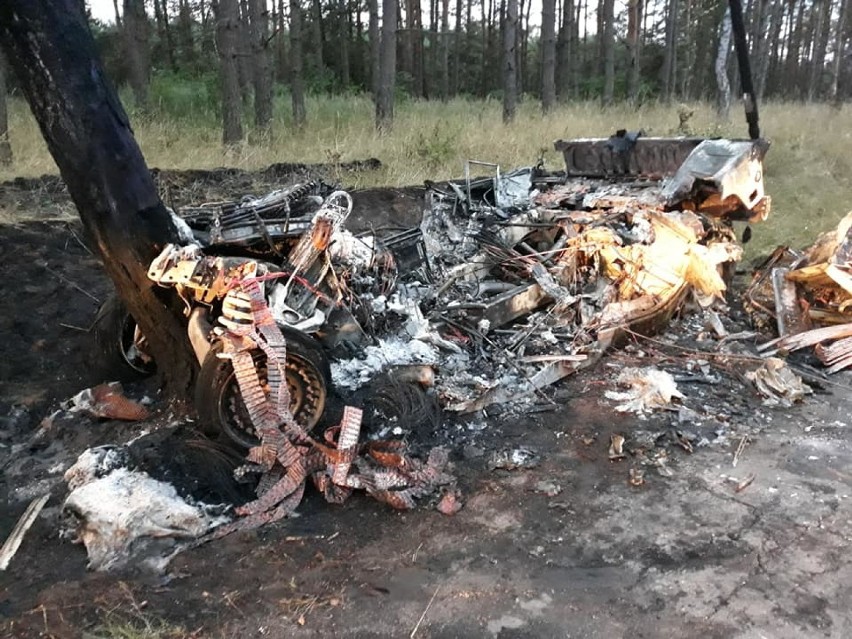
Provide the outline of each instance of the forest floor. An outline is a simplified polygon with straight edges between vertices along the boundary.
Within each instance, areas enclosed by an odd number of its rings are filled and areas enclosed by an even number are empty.
[[[85,550],[57,537],[63,471],[85,447],[128,441],[140,432],[170,422],[169,406],[154,403],[155,417],[144,423],[96,422],[85,417],[34,440],[39,424],[64,399],[99,380],[91,363],[91,342],[86,330],[110,288],[96,260],[83,246],[79,224],[60,215],[52,220],[26,221],[0,226],[0,246],[5,276],[0,282],[5,307],[0,326],[0,539],[6,536],[32,496],[49,491],[52,498],[5,573],[0,573],[0,636],[31,637],[443,637],[849,637],[852,633],[852,558],[848,553],[852,502],[852,374],[815,384],[815,393],[793,408],[768,408],[742,378],[742,369],[756,363],[713,365],[709,377],[679,384],[692,418],[679,423],[675,413],[662,412],[643,419],[615,411],[602,392],[612,387],[613,372],[627,365],[655,365],[685,378],[701,357],[693,318],[674,320],[665,343],[641,342],[616,352],[553,390],[558,409],[521,416],[494,412],[483,430],[452,429],[452,456],[465,507],[451,518],[425,506],[400,513],[358,494],[339,507],[310,492],[297,517],[179,554],[163,577],[133,571],[109,574],[87,572]],[[384,189],[356,193],[356,218],[361,224],[412,223],[421,209],[418,190]],[[671,477],[647,468],[644,485],[630,486],[627,473],[637,460],[610,461],[607,452],[611,433],[667,451]],[[177,200],[218,189],[241,191],[285,176],[215,174],[211,182],[199,174],[167,174]],[[1,185],[0,204],[68,206],[54,184],[44,180]],[[511,471],[491,469],[490,454],[522,445],[540,453],[540,465]],[[734,286],[727,323],[734,331],[745,326]],[[685,432],[702,444],[689,453],[679,444]],[[156,389],[144,386],[130,390],[155,396]],[[741,480],[753,474],[753,482],[737,493]],[[423,437],[444,438],[447,429]]]

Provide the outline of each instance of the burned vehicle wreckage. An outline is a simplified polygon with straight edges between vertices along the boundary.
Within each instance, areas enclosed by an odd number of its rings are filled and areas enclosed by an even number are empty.
[[[409,452],[406,433],[460,415],[487,416],[495,410],[522,412],[555,405],[547,387],[594,362],[630,335],[658,332],[683,305],[706,308],[723,301],[728,279],[742,252],[731,223],[764,221],[771,205],[763,184],[764,140],[655,139],[622,132],[610,138],[556,142],[565,159],[565,171],[547,172],[540,165],[504,173],[496,165],[468,162],[463,179],[427,185],[420,227],[351,232],[346,225],[353,197],[319,182],[302,183],[261,197],[181,208],[176,215],[184,243],[166,246],[149,267],[148,277],[159,286],[172,287],[186,304],[187,332],[200,365],[195,396],[199,429],[236,449],[244,462],[233,475],[253,488],[251,501],[223,511],[191,510],[180,535],[198,543],[285,517],[299,505],[309,480],[329,502],[340,503],[356,489],[399,509],[412,508],[421,497],[439,492],[438,510],[450,514],[461,507],[446,447]],[[94,449],[65,476],[72,490],[65,507],[85,522],[90,503],[106,499],[91,486],[111,478],[129,508],[148,508],[148,497],[135,506],[127,496],[157,494],[153,486],[111,470],[119,453]],[[100,322],[101,350],[120,359],[127,373],[149,374],[156,365],[145,353],[145,339],[118,303],[108,304]],[[115,554],[100,532],[84,525],[76,531],[86,544],[93,567],[108,567]],[[162,532],[163,524],[153,522],[147,528]]]

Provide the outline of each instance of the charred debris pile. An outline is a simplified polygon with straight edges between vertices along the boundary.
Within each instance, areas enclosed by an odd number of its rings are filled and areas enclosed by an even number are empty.
[[[719,319],[733,267],[743,254],[731,223],[765,221],[771,205],[763,183],[764,140],[655,139],[622,132],[610,138],[556,142],[565,159],[565,171],[548,172],[539,166],[503,172],[496,165],[468,161],[463,179],[428,185],[421,226],[354,234],[345,228],[353,198],[319,183],[302,184],[257,198],[182,208],[174,219],[183,231],[183,244],[167,246],[151,265],[148,276],[161,286],[174,287],[187,304],[188,333],[201,366],[195,397],[201,425],[246,451],[235,473],[240,480],[256,476],[249,500],[233,510],[191,504],[183,536],[203,541],[286,517],[298,506],[309,481],[331,502],[340,502],[357,489],[397,508],[410,508],[422,497],[439,491],[438,509],[450,515],[461,506],[446,448],[435,448],[420,457],[410,454],[402,437],[419,421],[439,419],[440,412],[486,416],[491,407],[520,411],[554,403],[546,387],[593,363],[628,337],[659,332],[684,305],[704,309],[719,340],[732,340]],[[778,351],[814,346],[831,373],[850,364],[850,310],[850,217],[804,254],[781,248],[757,274],[746,296],[746,307],[759,323],[776,325],[780,337],[763,348]],[[110,567],[128,555],[125,532],[96,522],[117,520],[99,513],[97,504],[110,503],[145,520],[156,537],[163,526],[149,511],[151,493],[169,505],[178,498],[168,483],[158,486],[109,464],[122,456],[101,451],[83,457],[70,473],[68,506],[96,567]],[[650,367],[623,369],[614,381],[627,392],[606,392],[616,409],[643,414],[683,397],[670,373]],[[798,401],[808,389],[779,359],[771,358],[748,377],[759,391],[776,403]],[[144,338],[126,317],[118,334],[124,363],[141,373],[156,365],[144,352]],[[326,402],[334,394],[348,403],[338,424],[314,435],[316,425],[330,422]],[[91,412],[117,391],[107,389],[80,405]],[[610,459],[624,458],[624,437],[613,438]],[[631,468],[631,483],[642,483],[641,470]],[[678,435],[678,444],[691,449],[689,438]]]

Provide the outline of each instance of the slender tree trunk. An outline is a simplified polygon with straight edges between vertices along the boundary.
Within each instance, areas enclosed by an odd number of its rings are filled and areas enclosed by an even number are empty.
[[[831,8],[829,0],[821,0],[818,15],[816,22],[817,33],[814,39],[814,53],[812,60],[808,85],[808,100],[813,101],[816,97],[819,90],[824,68],[827,46],[830,30]]]
[[[491,16],[494,0],[482,0],[481,1],[483,15],[482,20],[482,44],[481,77],[481,97],[486,97],[489,91],[488,70],[488,62],[490,54],[491,26]],[[486,15],[486,1],[488,2],[488,12]]]
[[[831,99],[832,103],[836,106],[840,106],[839,91],[839,81],[842,62],[845,50],[844,41],[845,26],[848,0],[841,0],[839,10],[838,18],[836,22],[832,70]]]
[[[143,0],[124,0],[124,15],[125,53],[127,57],[130,82],[135,104],[141,110],[146,110],[148,105],[148,89],[150,70],[149,37],[148,23]]]
[[[557,46],[557,53],[558,65],[556,73],[556,83],[557,93],[560,101],[567,101],[571,94],[572,88],[572,82],[571,73],[574,62],[573,57],[576,53],[573,47],[574,11],[573,0],[564,0],[563,5],[561,26],[559,30]]]
[[[799,4],[792,36],[790,41],[786,63],[786,76],[787,98],[796,97],[796,81],[799,74],[800,66],[800,57],[803,33],[804,17],[804,0],[793,0]]]
[[[292,100],[293,122],[296,127],[302,127],[306,120],[306,115],[303,78],[302,17],[301,0],[290,0],[290,23],[291,75],[290,79]]]
[[[517,71],[516,66],[517,62],[516,49],[517,44],[516,35],[518,16],[518,0],[507,0],[506,7],[506,16],[504,21],[503,50],[503,123],[509,123],[513,121],[516,113],[517,97]]]
[[[460,78],[462,59],[462,50],[464,43],[464,35],[462,29],[462,18],[463,4],[462,0],[456,0],[455,11],[456,9],[456,17],[453,38],[453,59],[451,75],[451,84],[450,91],[451,95],[456,96],[460,91]],[[470,6],[470,0],[467,5],[469,12]]]
[[[285,83],[288,79],[287,42],[287,38],[285,26],[285,9],[287,4],[285,0],[278,0],[277,10],[274,16],[275,31],[276,51],[275,77],[277,82]]]
[[[370,59],[371,81],[371,91],[374,102],[379,95],[381,48],[379,30],[379,15],[378,0],[369,0],[369,23]]]
[[[604,106],[609,106],[613,103],[614,97],[614,84],[615,80],[614,61],[615,57],[614,20],[614,0],[603,0],[604,10],[604,29],[603,33],[604,45],[604,86],[602,98],[602,102]]]
[[[0,54],[0,165],[7,166],[12,163],[13,157],[10,141],[9,134],[8,112],[7,105],[7,89],[6,74],[7,64],[4,55]]]
[[[263,137],[268,137],[270,133],[272,117],[272,73],[269,52],[268,6],[265,0],[249,0],[251,46],[253,66],[253,73],[255,125]]]
[[[315,51],[315,59],[316,70],[320,72],[325,68],[324,37],[323,21],[322,16],[322,8],[320,0],[313,0],[313,18],[312,22],[313,32],[313,44]]]
[[[641,69],[640,57],[642,16],[643,8],[643,0],[629,0],[628,5],[628,24],[627,41],[629,53],[628,86],[628,98],[631,103],[635,105],[638,100]]]
[[[771,6],[767,7],[768,23],[762,36],[763,40],[759,49],[760,53],[758,59],[756,85],[755,90],[758,102],[762,101],[767,84],[773,48],[780,32],[783,9],[783,0],[772,0]]]
[[[159,199],[158,192],[134,137],[126,114],[104,70],[79,0],[6,0],[0,4],[0,42],[57,165],[86,230],[118,292],[146,336],[169,396],[185,397],[190,390],[195,362],[187,337],[178,297],[173,292],[155,287],[147,276],[148,266],[164,245],[177,240],[177,233],[168,211]]]
[[[119,4],[118,0],[113,0],[113,5],[116,24],[120,32],[122,30],[123,26],[119,8]]]
[[[235,53],[241,97],[246,110],[250,108],[253,88],[253,63],[251,54],[252,48],[252,41],[250,27],[250,18],[248,0],[238,0],[238,18],[236,36]]]
[[[339,61],[340,81],[344,91],[348,89],[351,81],[350,74],[349,35],[349,15],[346,5],[346,0],[338,0],[338,9],[337,24],[339,36],[338,43],[340,56]]]
[[[541,46],[542,52],[541,81],[542,112],[548,113],[553,109],[556,99],[555,67],[556,59],[555,14],[556,4],[555,0],[542,0]]]
[[[166,4],[166,0],[154,0],[153,4],[161,43],[164,45],[170,69],[176,72],[178,68],[176,60]]]
[[[383,5],[379,89],[376,101],[376,129],[381,132],[389,132],[393,125],[393,114],[396,67],[396,41],[398,9],[398,3],[394,0],[384,0]]]
[[[410,33],[413,40],[412,54],[413,56],[413,92],[416,97],[424,97],[424,70],[423,37],[422,20],[420,0],[409,0],[408,7],[408,12],[410,12]]]
[[[666,44],[661,74],[662,99],[666,102],[671,102],[674,86],[674,81],[676,74],[678,4],[678,0],[669,0],[666,22]]]
[[[450,96],[450,78],[449,59],[450,37],[449,8],[449,0],[442,0],[441,5],[441,32],[439,36],[440,44],[441,89],[441,99],[446,102]]]
[[[240,21],[237,0],[218,0],[217,13],[217,46],[220,57],[220,72],[222,91],[223,141],[226,146],[241,142],[243,135],[242,129],[241,96],[237,58],[237,45],[239,41]]]
[[[715,64],[715,70],[718,90],[717,109],[717,114],[720,119],[729,120],[731,101],[731,90],[728,75],[728,60],[731,44],[731,33],[732,29],[730,8],[727,8],[722,21],[720,29],[720,35],[718,51]]]
[[[187,65],[191,67],[195,64],[196,59],[194,39],[192,31],[193,27],[192,11],[188,0],[180,0],[178,18],[178,34],[182,60]]]

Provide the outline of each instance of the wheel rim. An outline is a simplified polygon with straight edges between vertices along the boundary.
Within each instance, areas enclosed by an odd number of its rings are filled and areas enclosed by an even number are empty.
[[[291,352],[287,356],[285,367],[285,379],[290,395],[290,409],[297,423],[307,430],[312,429],[320,419],[325,404],[326,394],[326,387],[324,379],[309,360]],[[233,368],[230,368],[218,397],[218,413],[220,426],[225,434],[231,439],[242,446],[247,448],[258,445],[259,438],[243,401]],[[265,356],[261,353],[256,351],[253,355],[259,380],[265,392],[269,393]]]

